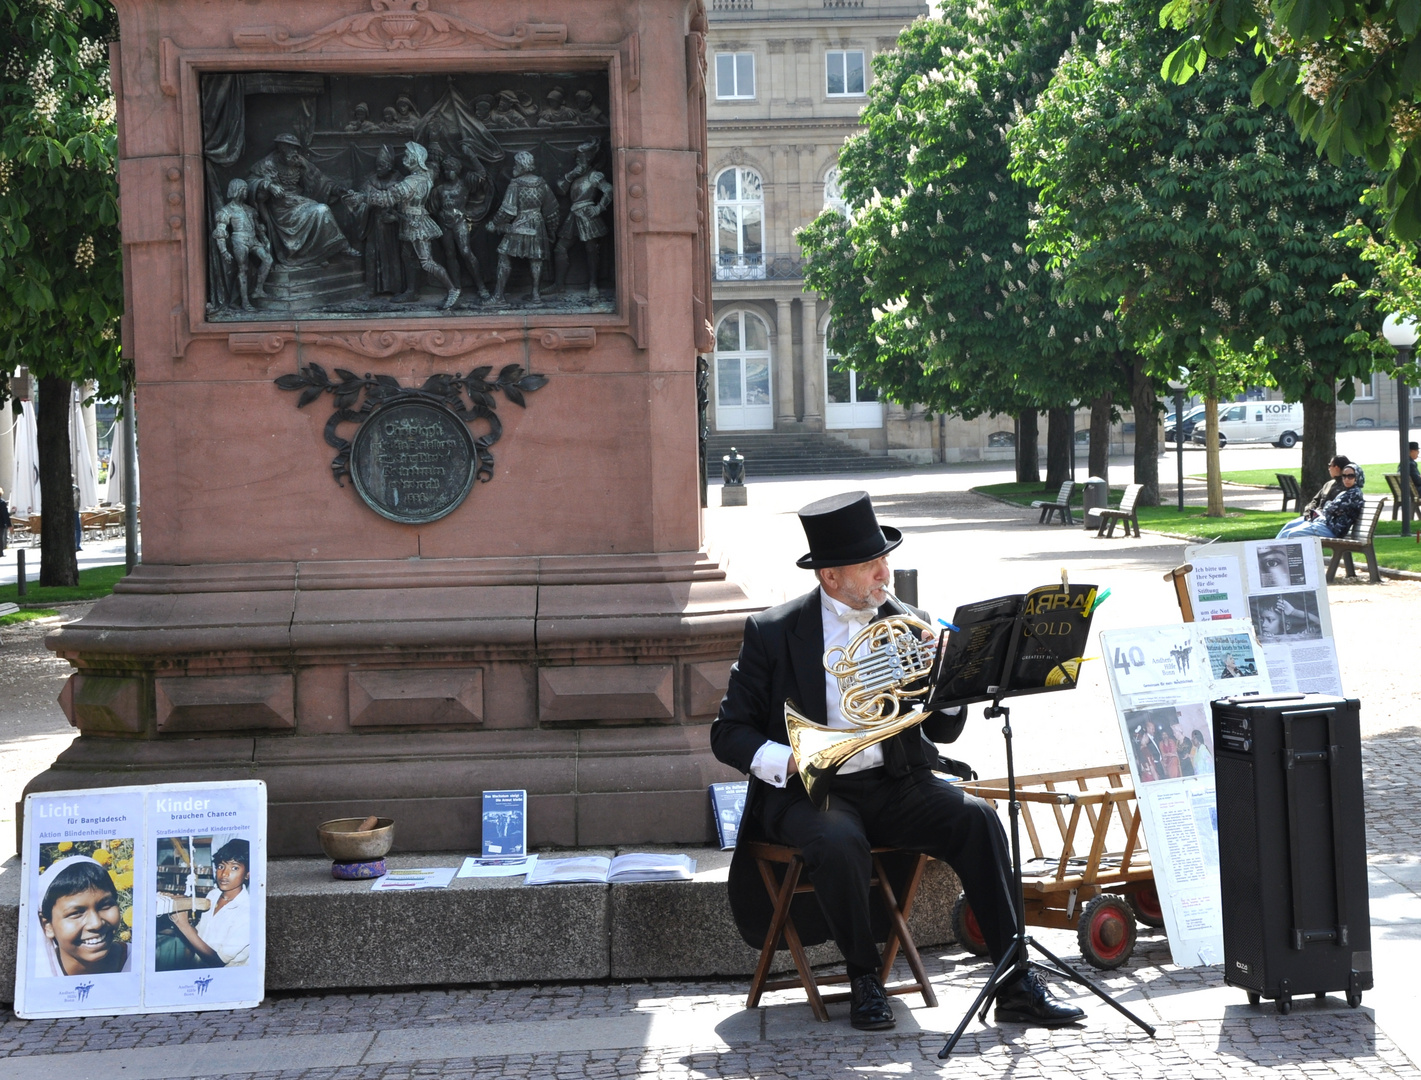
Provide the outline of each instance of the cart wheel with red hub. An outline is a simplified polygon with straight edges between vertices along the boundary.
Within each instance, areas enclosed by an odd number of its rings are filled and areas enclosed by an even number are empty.
[[[988,948],[979,925],[964,893],[957,898],[952,911],[951,922],[958,944],[974,955],[983,956],[988,955]]]
[[[1128,894],[1128,901],[1137,920],[1143,925],[1154,928],[1164,927],[1164,920],[1158,894],[1152,881],[1140,885],[1138,889]]]
[[[1083,909],[1078,928],[1078,939],[1083,957],[1095,968],[1106,970],[1119,967],[1131,957],[1136,940],[1135,916],[1131,908],[1119,895],[1106,893],[1096,897],[1087,903]]]

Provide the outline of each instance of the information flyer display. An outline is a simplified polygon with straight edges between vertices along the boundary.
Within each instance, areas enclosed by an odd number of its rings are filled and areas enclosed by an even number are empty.
[[[1186,547],[1186,558],[1194,568],[1187,578],[1197,621],[1202,623],[1222,619],[1249,619],[1269,665],[1272,692],[1312,692],[1343,696],[1328,603],[1323,555],[1318,538],[1301,538]]]
[[[1216,698],[1269,691],[1268,663],[1246,620],[1216,620],[1209,622],[1107,631],[1100,634],[1111,685],[1174,962],[1184,967],[1222,963],[1223,950],[1212,730],[1208,704]],[[1234,569],[1224,566],[1213,580],[1226,583]]]
[[[264,995],[266,788],[259,780],[30,794],[25,805],[15,1011],[22,1018],[255,1007]]]

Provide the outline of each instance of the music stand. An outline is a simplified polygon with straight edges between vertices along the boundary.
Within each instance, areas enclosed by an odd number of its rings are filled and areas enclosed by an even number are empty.
[[[1023,875],[1019,829],[1020,802],[1016,799],[1013,745],[1010,711],[1001,701],[1011,696],[1074,688],[1077,684],[1078,665],[1073,672],[1067,662],[1081,658],[1097,593],[1092,586],[1061,586],[1040,588],[1020,597],[1014,617],[1010,618],[1006,650],[999,672],[994,664],[989,673],[999,680],[982,692],[980,678],[975,685],[958,685],[957,692],[931,696],[924,708],[927,712],[990,699],[983,715],[987,719],[1002,718],[1006,758],[1008,790],[1012,793],[1008,808],[1016,930],[1011,946],[938,1054],[939,1059],[947,1058],[962,1036],[975,1011],[981,1024],[986,1022],[987,1011],[1014,972],[1024,978],[1032,969],[1061,976],[1082,985],[1153,1037],[1157,1029],[1120,1004],[1026,933]],[[1049,676],[1039,685],[1014,687],[1020,643],[1026,639],[1027,622],[1033,599],[1063,593],[1067,601],[1049,617],[1079,622],[1066,633],[1032,635],[1034,645],[1042,645],[1055,635],[1074,654],[1069,657],[1055,656],[1051,676],[1058,670],[1062,674],[1053,682]],[[947,689],[961,673],[949,669],[948,639],[945,635],[940,645],[933,685]],[[1051,963],[1045,964],[1031,958],[1029,949],[1034,949]],[[979,667],[974,673],[980,676],[980,656],[970,656],[967,663]],[[973,607],[988,608],[1000,600]],[[970,634],[971,627],[958,633]]]

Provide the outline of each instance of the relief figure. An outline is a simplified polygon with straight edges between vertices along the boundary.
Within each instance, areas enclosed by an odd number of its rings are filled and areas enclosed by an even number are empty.
[[[427,167],[427,150],[416,142],[406,142],[403,163],[409,174],[390,187],[351,194],[352,205],[358,210],[364,202],[374,207],[394,208],[400,216],[399,236],[405,261],[406,289],[394,299],[405,302],[418,300],[419,276],[414,263],[446,289],[446,297],[442,305],[445,310],[452,308],[460,293],[442,266],[432,258],[430,241],[441,236],[441,230],[428,213],[427,205],[433,186],[433,179]]]
[[[399,234],[401,216],[392,208],[370,206],[368,201],[355,216],[363,228],[365,244],[364,263],[366,290],[369,295],[402,293],[406,287]],[[367,177],[360,188],[366,196],[373,192],[390,190],[403,179],[395,168],[392,153],[388,146],[382,146],[377,156],[376,171]]]
[[[442,181],[433,191],[430,204],[443,233],[441,238],[446,269],[455,285],[461,284],[460,265],[469,274],[484,300],[490,295],[482,278],[477,260],[469,245],[469,227],[484,220],[492,203],[493,185],[486,171],[470,145],[463,146],[463,157],[449,153],[442,160]]]
[[[248,187],[264,225],[273,241],[273,255],[277,263],[288,266],[301,266],[324,263],[338,253],[359,258],[361,253],[350,245],[335,219],[328,202],[346,193],[322,173],[302,155],[300,142],[294,135],[283,134],[276,137],[274,150],[255,164]]]
[[[588,271],[588,298],[597,298],[597,273],[600,250],[600,238],[607,235],[609,228],[602,216],[611,205],[613,187],[604,175],[591,167],[600,145],[596,139],[578,146],[575,166],[558,184],[559,191],[570,194],[572,201],[568,217],[559,231],[554,253],[555,281],[553,292],[561,292],[565,284],[572,244],[579,239],[583,243]]]
[[[494,299],[502,302],[511,270],[511,258],[529,259],[532,275],[532,303],[540,303],[540,282],[542,267],[548,253],[550,237],[556,233],[559,213],[556,196],[546,181],[536,174],[534,158],[530,152],[524,151],[515,155],[513,175],[498,211],[485,227],[490,231],[504,234],[498,246],[499,259]]]
[[[249,298],[249,259],[255,257],[259,262],[255,286],[250,295],[259,298],[265,298],[264,286],[273,263],[265,229],[257,219],[255,211],[247,202],[248,185],[238,177],[232,180],[227,189],[227,203],[217,212],[212,237],[225,268],[235,273],[243,310],[254,310]]]

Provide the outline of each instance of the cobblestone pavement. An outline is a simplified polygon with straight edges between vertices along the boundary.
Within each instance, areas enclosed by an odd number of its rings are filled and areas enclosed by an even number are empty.
[[[472,1080],[641,1076],[673,1078],[861,1078],[911,1076],[1160,1078],[1158,1079],[1421,1077],[1417,994],[1409,988],[1421,958],[1421,819],[1411,792],[1421,766],[1421,726],[1416,726],[1412,653],[1421,631],[1421,586],[1409,582],[1333,588],[1332,607],[1345,685],[1362,699],[1377,988],[1353,1011],[1339,997],[1297,1000],[1290,1016],[1247,1005],[1242,992],[1223,986],[1219,968],[1183,970],[1172,965],[1162,932],[1143,930],[1131,961],[1117,972],[1085,973],[1159,1029],[1154,1040],[1080,988],[1055,982],[1058,993],[1087,1009],[1086,1025],[1054,1031],[972,1023],[949,1063],[935,1056],[985,978],[984,965],[954,947],[925,950],[924,959],[941,1004],[928,1010],[916,996],[895,1000],[898,1028],[888,1033],[857,1033],[847,1026],[844,1005],[831,1006],[832,1023],[817,1025],[800,995],[772,993],[760,1010],[744,1011],[745,980],[565,984],[275,996],[247,1011],[23,1022],[0,1014],[0,1078],[94,1078],[229,1077],[235,1080]],[[1183,544],[1161,538],[1106,544],[1071,530],[1034,528],[1021,512],[962,493],[933,490],[931,478],[914,475],[850,482],[872,489],[884,515],[909,536],[897,565],[920,566],[923,601],[938,610],[1052,577],[1065,564],[1075,579],[1108,581],[1115,590],[1102,625],[1145,625],[1177,617],[1159,574],[1182,559]],[[1075,693],[1018,710],[1021,767],[1100,760],[1121,752],[1102,672]],[[708,513],[707,534],[732,560],[752,569],[749,551],[758,549],[762,564],[800,553],[793,507],[851,484],[841,479],[756,486],[749,514]],[[0,656],[32,659],[36,700],[52,700],[62,668],[50,672],[34,640],[16,652],[11,638],[0,638]],[[45,703],[0,737],[63,738],[64,718]],[[1001,745],[994,730],[968,733],[963,742],[988,770]],[[1047,948],[1079,963],[1073,933],[1038,931]],[[771,584],[789,593],[808,585],[780,574]],[[0,695],[21,682],[0,672]],[[11,716],[0,696],[0,723]]]

